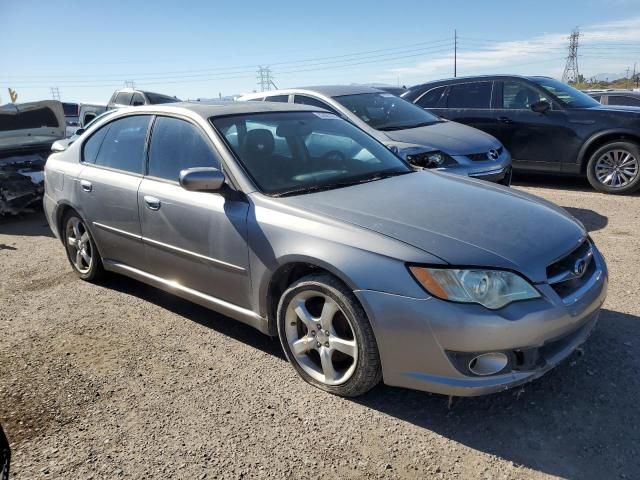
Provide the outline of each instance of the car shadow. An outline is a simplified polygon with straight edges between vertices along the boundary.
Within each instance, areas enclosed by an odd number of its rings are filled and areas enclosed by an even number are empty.
[[[487,396],[450,399],[441,396],[382,386],[355,400],[361,404],[446,437],[474,449],[491,454],[541,472],[566,478],[596,479],[609,478],[640,478],[640,409],[636,406],[640,384],[637,373],[640,366],[640,345],[635,334],[640,317],[604,309],[596,330],[582,348],[546,375],[523,387]]]
[[[592,210],[588,209],[573,207],[569,207],[563,206],[564,209],[577,219],[583,223],[588,232],[592,232],[600,230],[604,228],[608,225],[608,217],[600,214]]]
[[[539,173],[541,172],[514,172],[511,185],[515,186],[543,188],[557,190],[588,192],[601,195],[609,195],[595,191],[591,186],[585,176],[579,176]],[[628,195],[626,196],[640,196],[640,190]]]
[[[0,216],[0,235],[38,236],[55,238],[42,211],[36,212],[26,213],[14,216]]]
[[[618,478],[637,478],[640,474],[640,409],[636,406],[640,387],[640,342],[635,334],[640,317],[604,309],[597,328],[584,346],[553,370],[530,384],[500,393],[481,397],[453,398],[381,385],[351,401],[440,435],[482,452],[488,453],[541,472],[562,477],[587,479]],[[244,324],[129,278],[113,275],[102,286],[135,296],[285,361],[285,357],[279,342]]]
[[[243,343],[286,361],[285,356],[278,339],[267,336],[252,327],[201,306],[128,277],[114,274],[110,274],[101,282],[101,286],[148,301],[175,314],[197,323]]]

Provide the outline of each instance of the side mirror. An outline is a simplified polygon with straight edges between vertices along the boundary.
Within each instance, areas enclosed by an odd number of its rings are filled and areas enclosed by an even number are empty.
[[[80,135],[84,133],[85,131],[85,129],[84,128],[81,128],[77,129],[74,133],[74,135]]]
[[[531,110],[537,113],[546,113],[551,107],[550,103],[546,101],[539,101],[531,104],[531,107],[530,105]]]
[[[199,167],[197,168],[191,168],[180,171],[180,185],[186,190],[191,191],[216,192],[221,190],[226,180],[223,172],[215,168],[205,167]]]
[[[134,101],[132,104],[132,106],[140,106],[144,105],[144,102],[138,101]]]
[[[54,152],[60,152],[65,151],[68,145],[68,141],[61,141],[59,140],[52,143],[51,147],[51,151]]]

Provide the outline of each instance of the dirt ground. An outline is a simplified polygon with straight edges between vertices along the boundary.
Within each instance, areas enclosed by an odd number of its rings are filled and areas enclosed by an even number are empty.
[[[484,397],[454,399],[450,408],[447,397],[381,386],[355,401],[337,398],[315,389],[300,380],[285,360],[279,342],[234,321],[137,282],[116,276],[97,286],[76,279],[57,240],[53,238],[41,213],[0,221],[0,419],[13,449],[11,479],[53,478],[58,479],[147,478],[445,478],[494,479],[563,477],[581,479],[640,478],[640,284],[640,196],[618,197],[594,193],[584,181],[534,177],[519,180],[515,186],[558,203],[584,223],[606,257],[610,270],[610,290],[598,327],[583,348],[546,376],[520,389]]]

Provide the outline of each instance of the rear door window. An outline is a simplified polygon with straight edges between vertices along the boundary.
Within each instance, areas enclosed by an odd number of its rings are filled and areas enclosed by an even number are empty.
[[[146,139],[150,118],[148,115],[138,115],[123,118],[110,123],[109,128],[101,145],[95,161],[96,165],[138,174],[143,173],[144,154]]]
[[[115,99],[114,103],[120,105],[129,105],[131,101],[132,97],[132,93],[128,92],[122,92],[118,93]]]
[[[184,120],[168,117],[158,117],[154,123],[149,152],[149,164],[148,175],[178,182],[180,170],[197,167],[209,167],[220,168],[220,163],[210,144],[204,137],[202,132],[194,125]]]
[[[467,108],[482,109],[489,109],[491,104],[492,81],[484,81],[482,82],[476,82],[451,85],[447,98],[447,107],[463,109]]]
[[[420,97],[416,104],[424,108],[436,108],[444,92],[445,92],[446,86],[442,86],[430,90],[425,93],[422,97]]]

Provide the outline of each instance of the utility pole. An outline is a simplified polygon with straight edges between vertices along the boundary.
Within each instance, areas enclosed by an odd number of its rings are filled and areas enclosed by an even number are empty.
[[[576,83],[579,79],[578,56],[579,38],[581,35],[578,28],[576,28],[569,37],[569,53],[567,57],[564,71],[562,81],[566,83]]]
[[[271,90],[272,85],[277,91],[277,86],[275,85],[270,67],[266,66],[258,66],[258,74],[257,78],[259,87],[260,87],[260,91],[266,91]]]
[[[629,77],[630,67],[627,67],[626,71],[625,82],[626,88],[629,89]]]
[[[133,80],[125,80],[124,83],[125,87],[133,89],[137,88],[135,86],[135,81]]]
[[[457,77],[457,29],[454,29],[454,78]]]
[[[60,95],[59,88],[57,87],[51,87],[51,91],[52,97],[54,100],[60,100]]]

